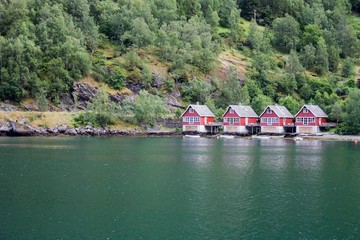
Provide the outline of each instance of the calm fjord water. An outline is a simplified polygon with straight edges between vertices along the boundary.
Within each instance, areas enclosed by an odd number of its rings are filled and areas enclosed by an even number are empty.
[[[0,138],[0,239],[360,239],[360,146],[349,142],[339,142],[271,140],[224,139],[142,138]]]

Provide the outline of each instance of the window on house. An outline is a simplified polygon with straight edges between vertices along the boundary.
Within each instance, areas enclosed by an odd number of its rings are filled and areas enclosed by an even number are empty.
[[[194,111],[194,109],[193,108],[189,108],[189,113],[193,113]]]
[[[267,125],[272,125],[272,118],[267,118]]]
[[[269,108],[267,108],[266,112],[269,114],[273,113],[271,112],[273,111]]]
[[[232,109],[230,109],[230,114],[234,114],[234,110]]]
[[[308,113],[308,109],[306,108],[304,108],[303,111],[303,113]]]

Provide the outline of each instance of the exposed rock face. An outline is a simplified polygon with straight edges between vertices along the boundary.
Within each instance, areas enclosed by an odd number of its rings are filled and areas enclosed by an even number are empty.
[[[13,106],[10,106],[0,105],[0,110],[3,111],[17,111],[17,108]]]
[[[96,96],[96,95],[98,91],[94,88],[84,83],[74,83],[72,89],[71,96],[72,94],[73,99],[77,99],[77,108],[84,109],[85,109],[89,100]]]
[[[109,96],[111,101],[118,103],[122,102],[126,97],[128,95],[122,94],[117,94],[119,93],[115,94]]]
[[[77,82],[76,84],[75,82],[71,90],[71,95],[73,99],[73,102],[77,104],[75,108],[82,109],[86,109],[86,107],[89,101],[96,96],[99,91],[97,88],[92,87],[85,83],[83,83]],[[126,97],[128,95],[124,94],[121,94],[117,93],[109,96],[110,100],[117,103],[121,103]]]
[[[161,125],[167,128],[171,128],[173,129],[182,127],[182,123],[180,119],[175,119],[168,118],[164,119],[159,119],[156,123],[156,125]]]
[[[140,84],[130,83],[125,86],[132,91],[132,92],[136,94],[139,93],[142,88],[142,86]]]

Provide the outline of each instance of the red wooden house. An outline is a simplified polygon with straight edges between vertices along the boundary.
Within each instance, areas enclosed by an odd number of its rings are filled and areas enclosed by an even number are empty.
[[[189,105],[182,115],[182,118],[183,132],[193,132],[204,133],[212,131],[211,127],[207,128],[206,126],[211,126],[211,124],[215,122],[214,121],[215,116],[211,111],[206,105],[201,105],[198,104],[194,105]]]
[[[277,105],[268,105],[260,116],[260,120],[261,132],[264,133],[285,133],[285,127],[289,127],[293,126],[293,117],[286,107]]]
[[[225,112],[222,117],[223,117],[223,124],[224,132],[231,133],[247,133],[249,132],[246,126],[253,126],[257,124],[258,120],[258,116],[255,112],[251,107],[252,106],[234,105],[230,105]]]
[[[296,132],[299,133],[316,133],[320,132],[320,127],[325,125],[327,123],[327,119],[328,117],[322,109],[318,106],[309,104],[310,105],[304,105],[300,110],[295,116],[295,120]]]

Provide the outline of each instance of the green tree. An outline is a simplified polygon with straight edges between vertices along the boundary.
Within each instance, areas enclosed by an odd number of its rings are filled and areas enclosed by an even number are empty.
[[[302,35],[302,42],[303,46],[305,46],[309,44],[316,45],[322,36],[321,30],[318,25],[313,24],[309,24],[305,26],[304,31]]]
[[[302,72],[303,70],[303,68],[301,64],[298,56],[295,50],[291,50],[289,56],[287,57],[286,66],[286,72],[290,74],[298,74]]]
[[[183,83],[181,86],[181,91],[184,101],[192,103],[199,102],[203,102],[210,93],[212,90],[212,86],[208,83],[205,81],[200,79],[194,78],[187,83]]]
[[[238,43],[241,39],[242,35],[243,37],[244,30],[241,24],[240,19],[240,13],[236,8],[231,10],[230,15],[228,19],[230,31],[230,38],[233,43]]]
[[[254,110],[257,114],[261,114],[264,110],[266,106],[273,104],[273,100],[270,98],[264,95],[261,94],[257,96],[252,100],[251,105]]]
[[[48,110],[48,103],[46,98],[45,91],[42,89],[41,89],[37,97],[37,103],[39,111],[43,112]]]
[[[316,48],[311,44],[307,44],[301,52],[301,60],[302,64],[306,69],[310,69],[313,67],[314,67],[316,60],[316,54],[315,56]]]
[[[337,47],[335,46],[329,46],[327,50],[328,50],[328,54],[329,68],[330,71],[335,72],[337,71],[340,60],[339,51]]]
[[[154,16],[159,22],[160,25],[173,21],[177,20],[178,16],[177,11],[177,4],[176,0],[154,0],[153,3],[152,8],[152,12]]]
[[[178,12],[180,16],[185,16],[187,20],[195,16],[199,16],[201,13],[201,5],[199,1],[195,0],[177,0]]]
[[[91,99],[86,108],[86,111],[79,114],[73,119],[76,125],[84,126],[90,124],[95,127],[100,127],[98,126],[104,127],[113,123],[115,119],[119,117],[119,113],[121,112],[121,108],[113,102],[109,101],[109,95],[104,92],[98,92],[96,96],[92,99]]]
[[[355,134],[359,134],[360,132],[360,107],[359,103],[360,99],[360,90],[355,89],[351,94],[350,94],[345,106],[345,114],[346,112],[344,119],[346,129],[346,133]]]
[[[266,34],[266,30],[262,30],[259,28],[255,21],[251,21],[250,26],[249,34],[248,35],[247,40],[249,44],[251,49],[265,53],[270,53],[271,51],[270,39],[269,38]]]
[[[164,117],[169,113],[165,106],[163,99],[158,96],[151,94],[142,89],[136,97],[134,102],[128,101],[126,106],[128,113],[133,114],[133,120],[138,124],[145,126],[154,126],[157,119]]]
[[[125,78],[124,74],[120,71],[115,71],[106,79],[106,83],[113,88],[117,90],[121,90],[125,85]]]
[[[236,104],[240,102],[244,104],[248,104],[250,100],[250,99],[247,87],[244,86],[240,81],[240,76],[236,70],[237,69],[231,68],[230,69],[228,78],[220,82],[219,88],[217,92],[217,104],[220,108],[224,108],[231,104]]]
[[[294,116],[304,104],[304,102],[293,97],[294,96],[288,95],[279,99],[279,104],[285,106]]]
[[[128,41],[134,44],[138,47],[143,47],[152,44],[155,39],[155,34],[151,31],[149,27],[143,18],[135,18],[131,24],[131,28],[130,30],[125,32],[122,37],[124,41]]]
[[[289,15],[287,15],[284,17],[275,19],[273,22],[272,27],[273,25],[274,40],[275,46],[276,46],[280,49],[285,51],[286,52],[290,52],[291,49],[296,49],[300,40],[299,35],[300,37],[300,25],[296,20],[296,19]]]
[[[328,56],[326,44],[323,38],[321,38],[318,43],[316,50],[315,61],[315,72],[321,75],[322,75],[328,72],[329,68]]]
[[[187,69],[188,65],[198,67],[202,72],[207,72],[211,69],[214,58],[215,59],[217,48],[216,42],[212,39],[211,28],[204,20],[196,16],[186,21],[182,20],[163,25],[159,31],[156,45],[159,47],[159,55],[165,60],[172,62],[171,71],[180,70],[185,70],[182,72],[187,73]]]
[[[333,106],[331,110],[330,117],[331,119],[335,120],[337,125],[338,125],[341,120],[342,122],[343,117],[343,113],[342,104],[340,102],[336,102]]]
[[[238,21],[240,17],[240,13],[236,5],[236,1],[234,0],[229,0],[225,1],[221,1],[221,3],[218,14],[219,14],[220,20],[220,25],[224,27],[231,28],[233,24],[233,28],[236,22]]]
[[[344,60],[342,68],[342,72],[341,73],[343,77],[347,78],[351,77],[355,75],[355,69],[353,61],[349,57]]]

